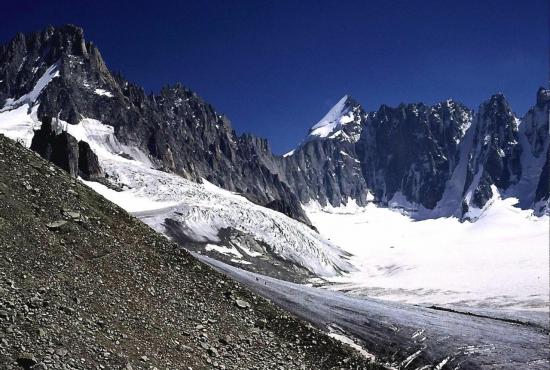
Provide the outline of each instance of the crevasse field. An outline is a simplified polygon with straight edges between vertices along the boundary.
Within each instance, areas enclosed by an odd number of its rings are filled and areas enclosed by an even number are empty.
[[[328,278],[329,283],[325,287],[354,294],[416,304],[426,304],[531,310],[548,310],[549,292],[549,216],[533,217],[531,211],[521,210],[513,206],[516,201],[512,198],[502,200],[496,196],[476,222],[460,222],[455,218],[444,218],[416,221],[396,210],[376,207],[373,203],[366,207],[324,208],[314,205],[306,206],[307,214],[323,236],[352,254],[351,261],[358,270],[342,276]]]

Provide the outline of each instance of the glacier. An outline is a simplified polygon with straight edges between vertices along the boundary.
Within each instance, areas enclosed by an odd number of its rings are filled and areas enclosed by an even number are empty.
[[[353,272],[316,282],[318,286],[351,294],[426,306],[439,305],[478,307],[521,310],[548,311],[549,300],[548,247],[548,227],[550,219],[547,215],[540,217],[534,216],[532,210],[522,210],[515,206],[517,200],[510,198],[502,199],[497,193],[488,206],[480,214],[476,222],[463,222],[454,217],[420,220],[415,220],[401,210],[379,207],[372,203],[362,208],[350,201],[346,207],[323,207],[311,202],[306,208],[306,214],[323,235],[352,255],[350,261],[357,269]]]
[[[236,240],[232,241],[234,247],[240,250],[251,259],[259,258],[261,254],[269,254],[298,265],[319,276],[334,276],[353,270],[348,254],[304,224],[288,217],[281,213],[255,204],[243,197],[220,188],[203,180],[202,185],[177,175],[156,169],[144,153],[137,149],[120,144],[114,134],[114,128],[93,119],[83,118],[76,126],[56,119],[57,130],[67,132],[78,140],[87,142],[98,157],[101,166],[114,188],[95,182],[81,180],[96,191],[123,208],[139,217],[157,231],[166,234],[165,220],[170,219],[177,222],[194,242],[205,243],[205,247],[220,244],[219,231],[226,228],[234,229],[263,243],[269,247],[263,253],[251,252]],[[16,112],[17,125],[10,120],[10,111],[0,114],[0,132],[14,138],[24,132],[25,145],[30,146],[29,134],[40,125],[35,116],[30,116],[21,111]],[[242,259],[236,263],[247,264]],[[3,125],[4,120],[12,123]]]

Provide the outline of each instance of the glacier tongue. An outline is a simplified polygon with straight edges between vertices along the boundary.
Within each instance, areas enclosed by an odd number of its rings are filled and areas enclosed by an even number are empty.
[[[196,242],[207,243],[220,243],[219,232],[223,229],[234,229],[268,246],[264,254],[270,253],[277,257],[296,264],[319,276],[335,276],[344,271],[351,271],[352,267],[348,260],[348,254],[342,251],[307,226],[280,213],[254,204],[243,197],[220,188],[205,181],[202,185],[188,180],[177,175],[154,169],[149,161],[145,162],[121,156],[123,152],[135,158],[147,157],[143,152],[121,145],[115,137],[113,128],[93,119],[84,119],[77,125],[69,125],[62,123],[61,126],[77,139],[86,141],[97,155],[101,166],[115,185],[122,187],[122,191],[116,191],[98,183],[86,182],[89,186],[128,211],[142,217],[144,221],[158,231],[166,234],[166,218],[175,221],[186,232],[186,236]],[[242,251],[246,253],[245,247],[235,242]]]
[[[317,275],[324,276],[335,276],[344,271],[351,271],[352,267],[348,260],[348,255],[305,225],[280,213],[257,205],[240,196],[236,195],[207,183],[198,184],[175,175],[156,170],[127,160],[127,162],[111,163],[102,162],[106,172],[127,190],[118,192],[98,183],[84,182],[109,199],[130,211],[156,230],[166,234],[166,218],[177,222],[191,240],[202,243],[220,244],[219,231],[231,227],[269,246],[269,253],[303,267]],[[242,253],[249,256],[254,253],[247,253],[246,247],[235,243]]]

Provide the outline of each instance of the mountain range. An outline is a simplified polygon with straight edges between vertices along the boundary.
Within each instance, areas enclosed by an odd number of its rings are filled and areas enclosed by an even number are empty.
[[[492,96],[475,111],[454,100],[447,100],[432,106],[421,104],[402,104],[396,107],[382,106],[376,111],[367,113],[357,101],[346,95],[315,125],[297,148],[284,156],[273,155],[266,140],[249,134],[237,135],[228,120],[195,93],[179,84],[163,88],[158,94],[146,94],[143,89],[109,70],[97,47],[85,39],[82,28],[67,25],[29,34],[19,34],[0,49],[0,105],[3,112],[26,105],[40,119],[55,117],[74,126],[84,118],[95,119],[114,128],[114,135],[125,148],[138,148],[157,167],[195,181],[206,180],[225,189],[239,193],[255,203],[280,211],[302,222],[310,223],[300,205],[310,202],[337,207],[355,200],[360,206],[372,201],[384,206],[401,208],[417,219],[453,216],[474,220],[496,193],[518,198],[520,208],[533,208],[538,215],[547,212],[549,194],[548,179],[548,118],[550,92],[542,87],[537,91],[535,103],[523,118],[517,117],[502,93]],[[123,155],[132,156],[131,150],[126,150]]]

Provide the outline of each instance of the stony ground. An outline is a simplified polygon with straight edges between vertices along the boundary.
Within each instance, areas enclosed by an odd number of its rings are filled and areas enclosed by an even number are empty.
[[[0,135],[0,369],[285,369],[378,368],[350,349],[196,260],[180,247],[168,241],[145,225],[30,151]]]

